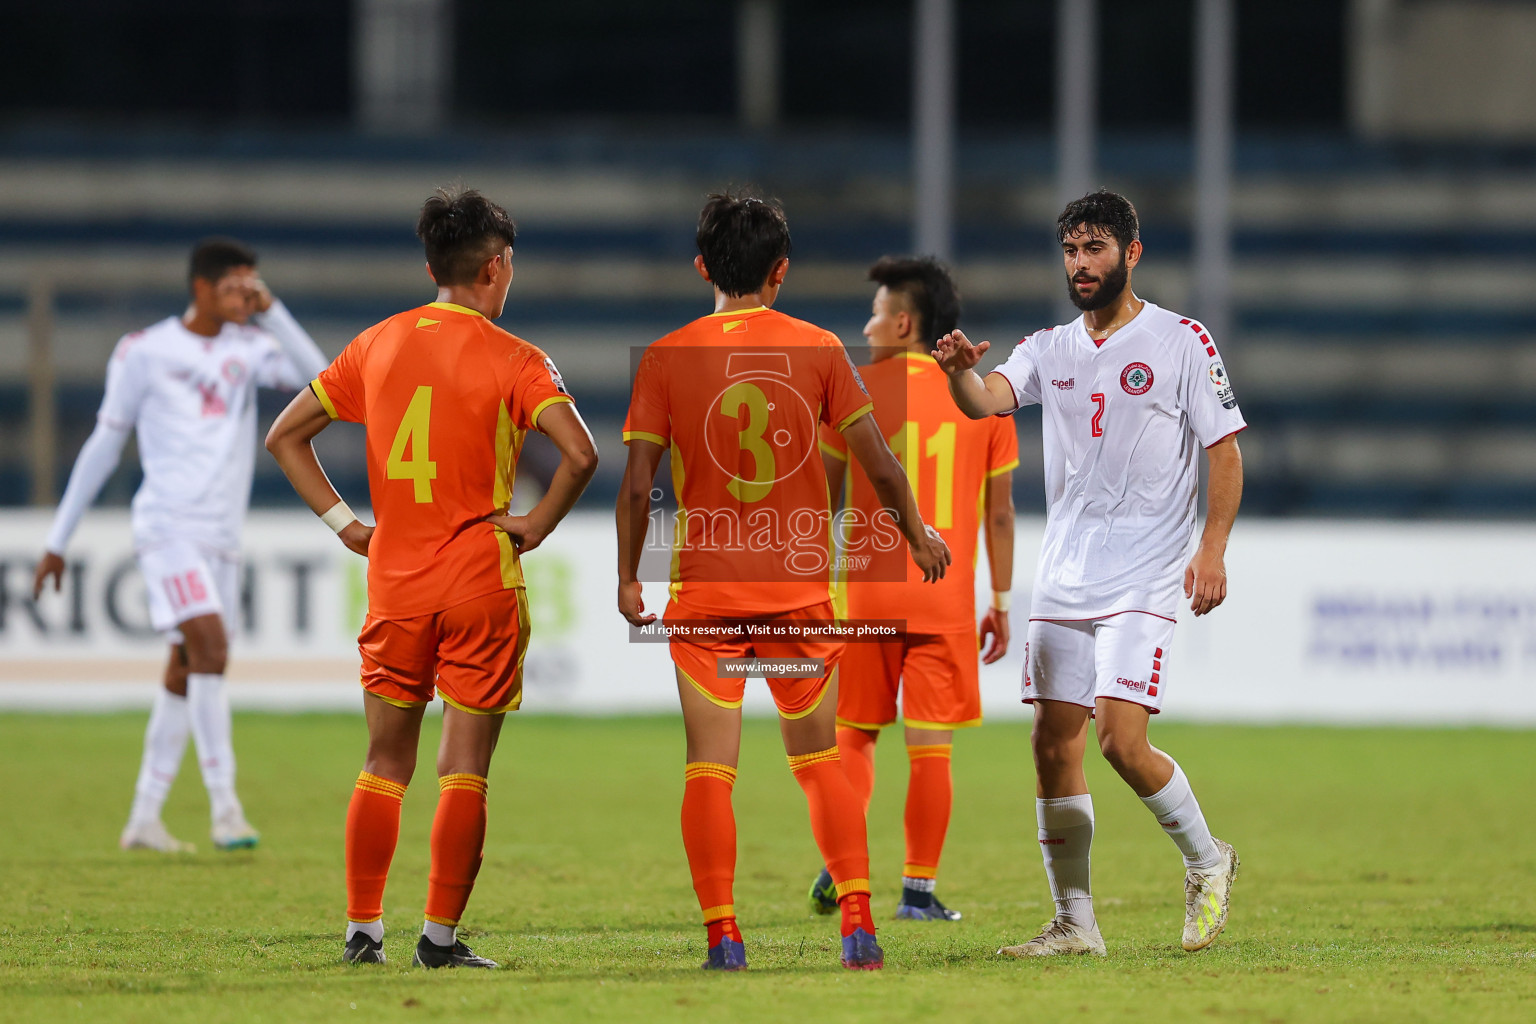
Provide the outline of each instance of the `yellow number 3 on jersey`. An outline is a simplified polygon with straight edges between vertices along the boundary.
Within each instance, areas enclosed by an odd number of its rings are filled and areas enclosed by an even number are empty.
[[[436,463],[429,458],[429,439],[432,386],[418,386],[406,410],[394,437],[386,464],[387,479],[410,479],[414,485],[414,500],[418,503],[431,503],[433,499],[431,482],[437,475]],[[410,449],[410,459],[404,456],[408,445]]]

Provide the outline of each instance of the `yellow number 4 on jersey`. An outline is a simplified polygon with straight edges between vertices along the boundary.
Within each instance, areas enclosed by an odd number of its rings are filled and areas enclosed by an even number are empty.
[[[386,464],[387,479],[410,479],[414,486],[414,500],[418,503],[431,503],[433,499],[431,482],[437,475],[436,463],[429,458],[429,439],[432,386],[418,386],[404,414],[393,440]],[[409,460],[404,456],[408,445],[411,453]]]

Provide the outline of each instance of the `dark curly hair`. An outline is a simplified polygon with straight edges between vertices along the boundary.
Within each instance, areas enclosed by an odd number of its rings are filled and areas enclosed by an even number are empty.
[[[516,229],[506,210],[475,190],[454,186],[439,189],[423,204],[416,227],[416,234],[423,243],[428,264],[434,279],[440,285],[466,284],[473,281],[480,265],[504,247],[515,245]]]
[[[1132,241],[1139,240],[1139,219],[1133,204],[1121,195],[1102,188],[1069,203],[1057,221],[1057,238],[1059,243],[1080,228],[1097,230],[1115,237],[1123,252]]]

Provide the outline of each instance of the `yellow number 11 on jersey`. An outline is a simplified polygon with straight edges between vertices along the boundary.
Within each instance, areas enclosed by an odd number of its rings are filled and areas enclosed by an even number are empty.
[[[431,503],[433,499],[431,482],[437,475],[436,463],[429,458],[430,413],[432,396],[432,386],[418,386],[403,416],[392,443],[386,465],[387,479],[410,479],[414,485],[414,500],[418,503]],[[410,447],[410,459],[405,458],[406,447]]]
[[[940,529],[953,528],[953,505],[954,465],[956,445],[956,426],[952,421],[940,425],[921,447],[924,455],[935,460],[935,493],[933,527]],[[919,423],[905,420],[901,430],[887,439],[891,449],[905,469],[915,499],[920,498],[919,475]]]

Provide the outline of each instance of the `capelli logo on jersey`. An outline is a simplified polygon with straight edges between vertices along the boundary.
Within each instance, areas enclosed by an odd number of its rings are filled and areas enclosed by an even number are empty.
[[[1059,390],[1072,390],[1075,386],[1075,377],[1062,380],[1052,379],[1051,384]]]
[[[1117,684],[1125,687],[1135,692],[1145,692],[1148,686],[1147,682],[1128,679],[1123,677],[1116,678]]]

